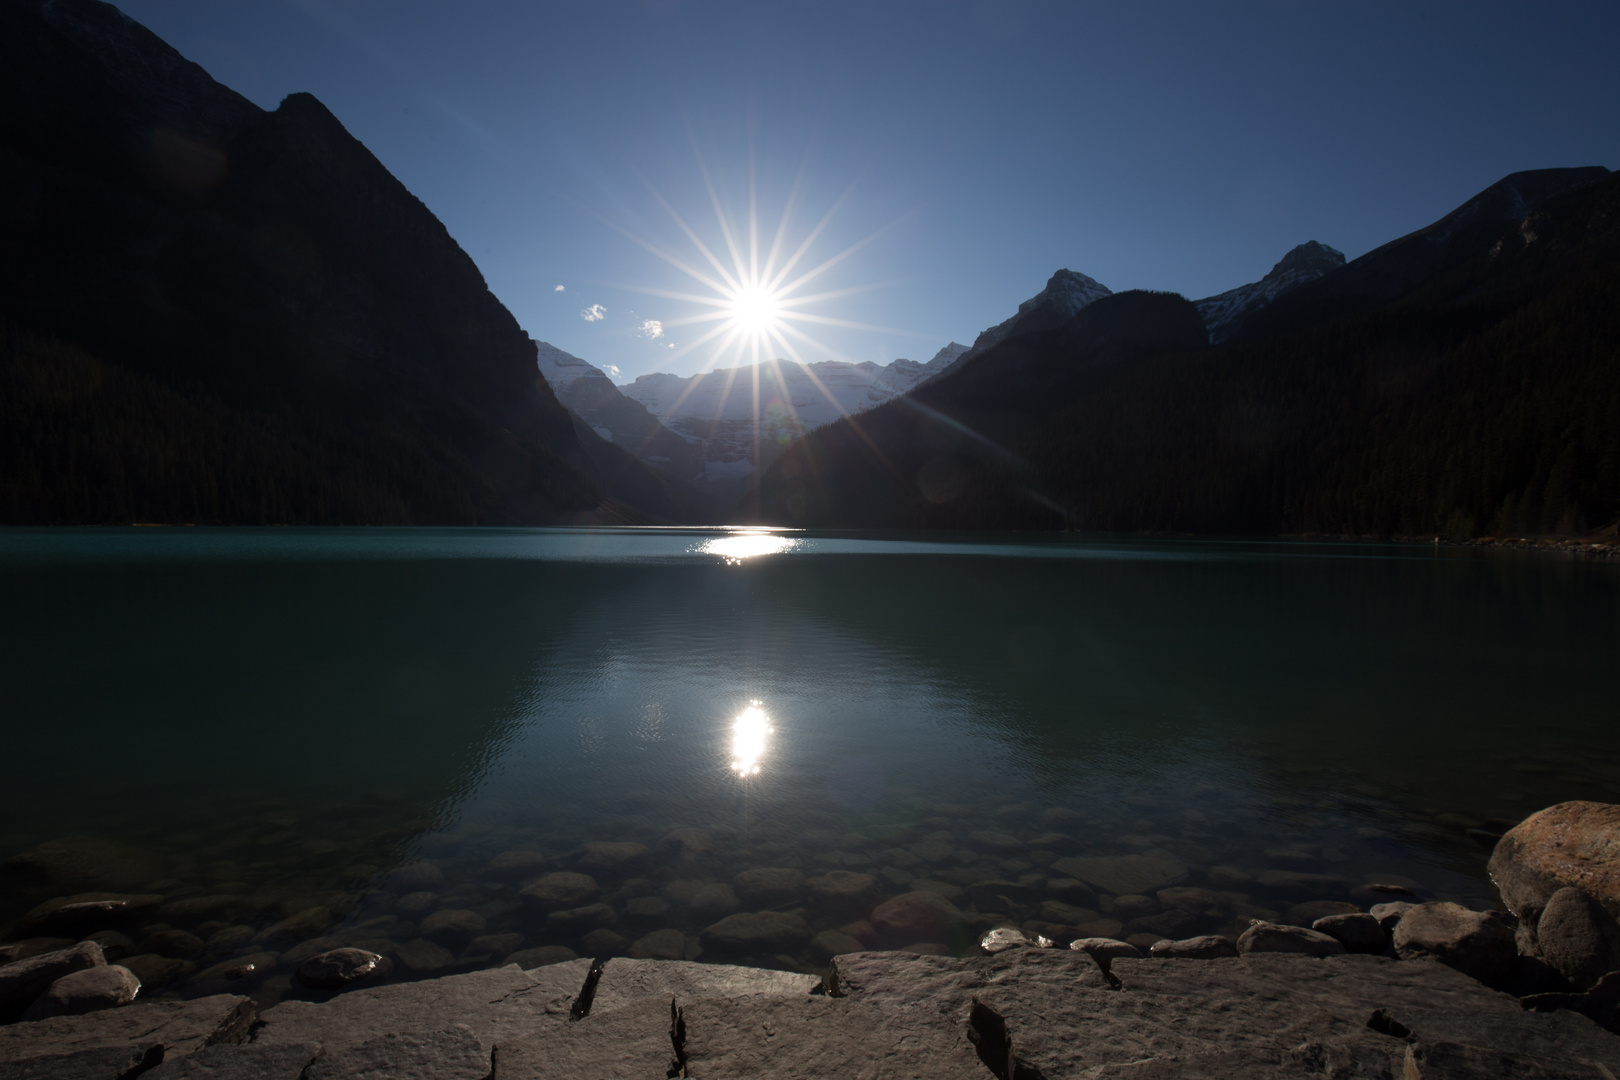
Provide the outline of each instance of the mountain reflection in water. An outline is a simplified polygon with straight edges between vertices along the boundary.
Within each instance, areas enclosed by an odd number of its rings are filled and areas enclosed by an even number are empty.
[[[1543,805],[1572,798],[1620,799],[1620,738],[1608,722],[1616,690],[1620,568],[1607,564],[1359,545],[1136,543],[652,530],[20,530],[0,535],[0,659],[13,769],[0,837],[0,925],[51,897],[97,888],[156,893],[193,915],[162,918],[206,942],[190,971],[266,949],[283,958],[240,989],[268,1001],[293,992],[289,960],[330,941],[388,951],[401,978],[500,963],[631,952],[818,967],[839,944],[872,932],[862,917],[886,897],[917,889],[942,893],[963,915],[952,948],[987,921],[1008,919],[1052,933],[1187,936],[1348,901],[1370,880],[1485,905],[1488,833]],[[769,909],[802,919],[803,935],[754,955],[702,932],[728,914]],[[590,900],[558,909],[523,888],[556,870],[591,875]],[[185,971],[169,987],[187,995],[218,990]]]

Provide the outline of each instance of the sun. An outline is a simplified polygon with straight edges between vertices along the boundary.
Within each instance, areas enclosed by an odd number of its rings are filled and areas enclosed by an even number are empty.
[[[732,327],[743,334],[764,338],[772,338],[780,334],[783,297],[763,283],[753,282],[734,288],[728,297],[728,313]]]

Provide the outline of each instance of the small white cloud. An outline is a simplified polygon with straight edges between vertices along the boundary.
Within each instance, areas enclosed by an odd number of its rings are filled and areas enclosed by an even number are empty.
[[[604,306],[600,304],[595,304],[581,311],[581,317],[588,322],[593,322],[602,321],[606,315],[606,310]]]
[[[676,348],[676,343],[669,343],[666,348],[672,349]]]
[[[565,291],[565,285],[559,284],[554,287],[554,292],[560,293]]]
[[[657,339],[663,337],[664,333],[663,327],[660,320],[648,319],[642,322],[640,329],[641,334],[650,339]]]
[[[616,365],[604,365],[603,370],[613,378],[617,379],[621,373],[621,369]]]

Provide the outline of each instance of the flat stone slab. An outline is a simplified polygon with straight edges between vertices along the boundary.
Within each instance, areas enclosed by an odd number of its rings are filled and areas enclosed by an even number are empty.
[[[151,1071],[141,1074],[141,1080],[301,1080],[305,1069],[319,1056],[322,1047],[311,1043],[248,1043],[215,1045],[176,1060],[166,1061]]]
[[[673,1075],[678,1066],[673,1030],[675,1013],[669,997],[648,997],[601,1014],[593,1004],[590,1014],[576,1022],[550,1027],[538,1034],[495,1045],[492,1080],[650,1080]]]
[[[325,1048],[303,1074],[303,1080],[487,1080],[490,1074],[489,1053],[467,1025],[457,1025],[447,1030],[429,1033],[389,1033],[352,1046]]]
[[[898,1009],[921,1009],[957,1022],[967,1020],[975,991],[1012,980],[1025,980],[1103,992],[1113,988],[1095,961],[1086,953],[1052,949],[1012,948],[991,956],[960,958],[939,957],[899,952],[866,952],[841,955],[832,959],[828,988],[830,994]]]
[[[614,958],[605,962],[589,1008],[591,1017],[649,1001],[657,1001],[667,1010],[671,998],[727,997],[753,995],[800,997],[809,995],[821,981],[816,976],[757,968],[678,961]]]
[[[34,1057],[16,1061],[0,1060],[0,1080],[123,1080],[162,1059],[163,1047],[156,1043],[141,1043],[82,1050],[65,1054]]]
[[[1037,1075],[1047,1080],[1069,1077],[1200,1077],[1209,1080],[1283,1076],[1502,1078],[1604,1077],[1599,1067],[1620,1068],[1620,1039],[1571,1013],[1532,1014],[1516,1002],[1439,963],[1350,955],[1322,959],[1284,955],[1252,955],[1240,958],[1115,960],[1112,968],[1121,988],[1114,993],[1038,980],[1005,981],[975,992],[970,1020],[982,1057],[998,1075]]]
[[[140,1003],[78,1016],[64,1016],[0,1026],[0,1062],[16,1062],[106,1048],[123,1048],[133,1044],[156,1044],[163,1049],[162,1061],[184,1056],[214,1044],[240,1042],[246,1035],[258,1010],[252,999],[236,995],[216,995],[187,1001]]]
[[[688,1000],[679,1004],[676,1017],[683,1050],[684,1076],[696,1080],[758,1080],[763,1077],[841,1080],[984,1080],[985,1070],[961,1025],[920,1019],[918,1011],[886,1007],[859,1000],[821,997],[798,998],[762,997]]]
[[[496,1042],[528,1035],[547,1025],[565,1023],[590,970],[591,960],[584,958],[525,971],[516,965],[423,981],[352,990],[323,1003],[286,1001],[265,1011],[252,1037],[256,1043],[298,1042],[323,1044],[327,1052],[359,1045],[382,1034],[430,1035],[463,1023],[480,1044],[486,1064]]]

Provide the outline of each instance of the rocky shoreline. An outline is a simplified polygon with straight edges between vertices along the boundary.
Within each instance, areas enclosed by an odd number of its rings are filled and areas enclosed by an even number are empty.
[[[240,994],[137,1003],[140,980],[126,967],[107,963],[97,936],[0,966],[0,1008],[23,1019],[0,1027],[0,1080],[243,1077],[301,1080],[390,1076],[511,1080],[546,1077],[1001,1077],[1007,1080],[1071,1077],[1586,1077],[1613,1080],[1620,1068],[1620,805],[1574,802],[1547,808],[1509,831],[1492,852],[1491,871],[1507,910],[1475,912],[1452,902],[1387,899],[1365,911],[1331,911],[1303,927],[1256,919],[1241,935],[1162,939],[1146,948],[1110,937],[1075,938],[1065,949],[1011,924],[986,932],[972,957],[955,957],[928,940],[895,951],[846,951],[832,957],[826,976],[670,959],[573,959],[525,969],[520,964],[420,981],[368,986],[384,957],[349,947],[306,958],[297,977],[324,1000],[287,1000],[263,1010]],[[116,913],[116,901],[78,900],[38,916],[54,927],[90,926]],[[913,929],[926,927],[929,901],[919,899]]]

